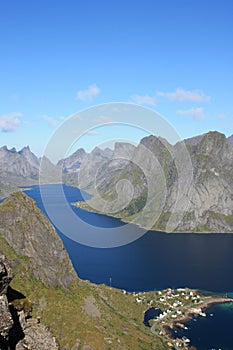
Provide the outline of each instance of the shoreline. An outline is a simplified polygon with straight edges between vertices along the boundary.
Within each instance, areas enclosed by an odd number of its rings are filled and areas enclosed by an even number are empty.
[[[214,305],[221,304],[229,303],[233,303],[233,299],[231,298],[216,297],[212,300],[208,301],[204,301],[204,302],[200,304],[201,309],[201,313],[194,312],[194,310],[187,310],[187,313],[181,317],[176,319],[176,320],[169,322],[164,321],[164,322],[161,327],[163,331],[164,335],[165,335],[169,338],[171,342],[173,342],[177,341],[178,337],[176,338],[175,339],[171,331],[178,328],[185,329],[185,323],[192,321],[195,315],[197,316],[201,316],[206,317],[205,313],[203,312],[205,311],[209,308]],[[190,346],[189,342],[188,341],[185,347],[184,348],[189,350]],[[192,347],[193,350],[197,350],[193,345]],[[152,329],[155,325],[152,325],[151,329],[153,334]]]
[[[233,232],[229,231],[223,232],[200,231],[187,231],[189,230],[184,231],[178,230],[180,231],[173,230],[175,231],[169,232],[165,231],[160,228],[146,228],[138,224],[122,218],[120,216],[116,216],[109,213],[104,213],[97,210],[95,210],[85,201],[77,201],[70,204],[78,208],[88,212],[105,216],[117,219],[119,219],[122,223],[135,225],[140,229],[150,231],[159,232],[167,234],[177,234],[175,233],[184,234],[195,234],[202,235],[215,234],[219,235],[219,234],[223,235],[224,234],[228,235],[229,234],[233,234]]]
[[[219,300],[217,299],[201,304],[202,308],[201,306],[202,312],[203,312],[210,308],[211,306],[219,304],[232,303],[233,303],[233,299],[229,298],[219,298]],[[192,320],[194,315],[201,316],[203,316],[199,313],[193,312],[191,311],[182,317],[178,318],[174,321],[172,323],[173,327],[176,328],[176,324],[179,323],[183,324]],[[168,325],[167,323],[166,325]]]

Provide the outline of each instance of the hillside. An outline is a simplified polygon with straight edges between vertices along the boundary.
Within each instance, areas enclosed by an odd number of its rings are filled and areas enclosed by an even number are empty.
[[[127,222],[132,222],[142,227],[165,231],[190,232],[233,232],[233,174],[232,170],[233,158],[232,137],[227,139],[223,134],[216,132],[210,132],[206,134],[182,141],[173,146],[163,139],[152,135],[142,139],[137,147],[127,144],[116,144],[113,155],[109,160],[98,164],[98,170],[93,177],[93,170],[90,163],[89,168],[82,164],[79,171],[80,177],[79,186],[91,192],[95,197],[86,203],[80,203],[81,207],[118,217]]]
[[[18,306],[27,304],[26,299],[32,306],[32,320],[40,318],[42,326],[47,325],[55,336],[62,349],[70,350],[141,349],[166,349],[166,343],[152,334],[149,328],[143,326],[143,313],[147,307],[146,303],[138,304],[132,294],[125,294],[121,291],[102,285],[94,285],[87,281],[80,280],[76,275],[65,251],[61,241],[47,219],[36,206],[34,201],[20,192],[12,195],[0,205],[1,214],[0,219],[0,253],[6,255],[14,271],[14,277],[11,283],[11,288],[27,298],[20,301]],[[19,343],[15,350],[21,350]],[[45,350],[53,349],[49,346]]]

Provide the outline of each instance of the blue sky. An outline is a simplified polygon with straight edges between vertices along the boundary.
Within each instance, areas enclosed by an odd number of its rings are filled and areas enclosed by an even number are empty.
[[[19,149],[29,144],[33,152],[40,156],[58,126],[73,114],[99,104],[113,102],[133,102],[156,111],[172,124],[181,137],[185,138],[212,130],[217,130],[224,133],[228,136],[233,134],[233,109],[232,105],[233,77],[232,63],[233,59],[233,23],[232,19],[233,2],[229,0],[122,0],[115,1],[45,0],[37,1],[21,0],[0,1],[0,36],[1,54],[0,77],[0,144]],[[88,149],[95,146],[97,133],[92,132],[86,135],[83,146]],[[131,131],[131,137],[136,143],[143,133]],[[122,135],[122,128],[119,128],[119,139]],[[115,131],[111,134],[116,137]]]

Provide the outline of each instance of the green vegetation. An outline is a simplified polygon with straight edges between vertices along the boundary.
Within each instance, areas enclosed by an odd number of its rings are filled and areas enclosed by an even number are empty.
[[[218,213],[212,212],[210,212],[210,215],[212,218],[219,219],[226,222],[229,225],[233,225],[233,215],[226,215]]]
[[[0,252],[7,256],[14,270],[14,277],[11,283],[11,287],[26,296],[28,298],[11,301],[18,309],[23,308],[28,311],[33,306],[33,317],[40,317],[41,322],[49,326],[60,343],[63,348],[70,349],[76,344],[80,344],[80,349],[86,344],[96,350],[113,349],[167,349],[163,341],[152,334],[149,329],[143,325],[143,314],[147,307],[145,304],[138,304],[132,294],[125,294],[121,291],[104,285],[94,285],[87,281],[83,281],[78,279],[66,288],[56,286],[50,287],[39,280],[34,278],[30,260],[29,258],[23,257],[16,253],[0,235]],[[90,297],[94,300],[94,305],[86,305],[85,301]],[[98,310],[97,317],[95,310]]]
[[[19,311],[23,310],[26,314],[32,311],[32,303],[28,298],[24,298],[22,299],[16,299],[11,302],[10,301],[10,306],[11,305],[18,311]]]

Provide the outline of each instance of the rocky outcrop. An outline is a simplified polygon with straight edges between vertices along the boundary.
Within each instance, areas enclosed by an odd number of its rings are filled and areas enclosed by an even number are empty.
[[[6,295],[9,284],[12,279],[12,271],[10,266],[6,258],[0,252],[0,345],[1,343],[1,338],[5,339],[8,335],[10,330],[13,326],[13,319],[11,314],[9,308],[7,297]]]
[[[0,204],[0,234],[17,253],[30,259],[30,264],[32,269],[33,277],[41,280],[47,285],[56,286],[54,285],[67,286],[73,281],[77,279],[76,274],[61,240],[58,236],[54,228],[48,219],[36,205],[36,202],[22,192],[17,192],[10,195],[4,202]]]
[[[23,298],[19,300],[15,300],[12,298],[12,294],[16,295],[21,293],[9,291],[9,284],[12,278],[12,270],[6,257],[0,254],[0,350],[23,350],[27,349],[34,350],[59,350],[60,348],[55,338],[49,329],[45,326],[37,322],[40,321],[31,319],[31,307],[30,302]]]
[[[11,282],[13,275],[11,267],[8,261],[5,256],[0,253],[0,295],[2,295],[6,294],[10,282]]]

